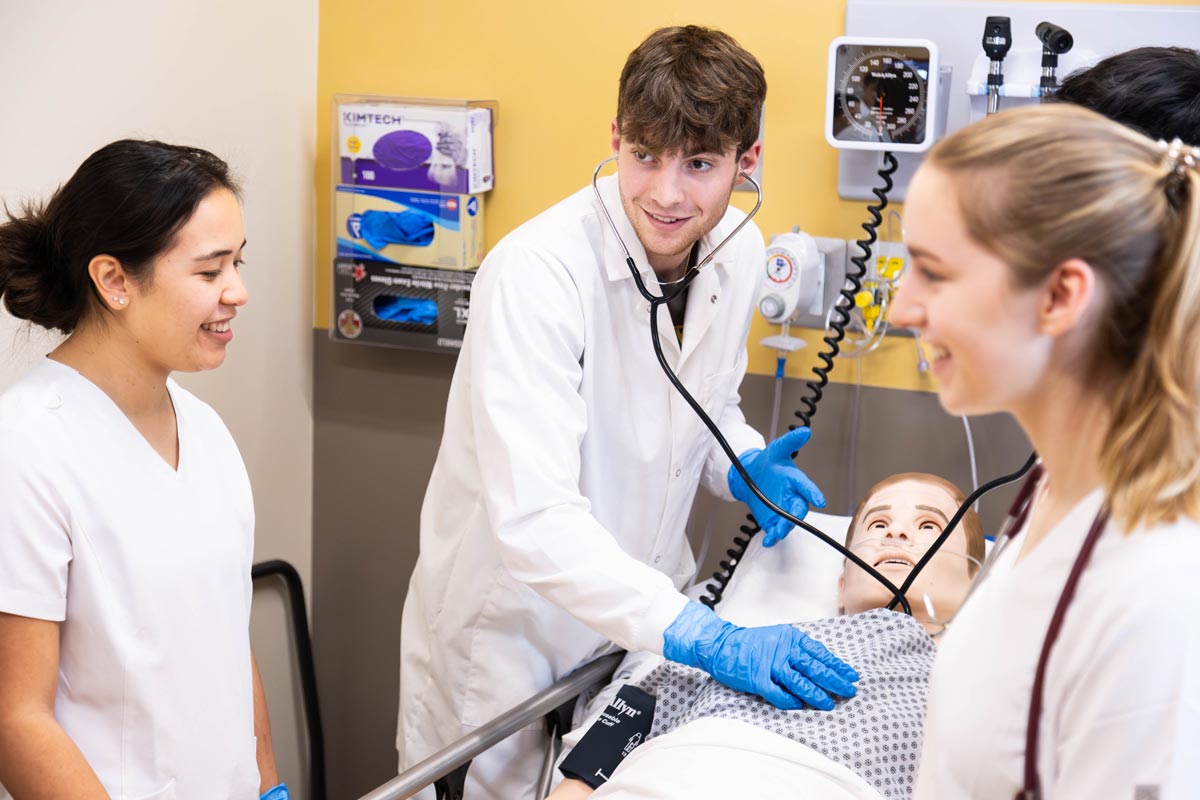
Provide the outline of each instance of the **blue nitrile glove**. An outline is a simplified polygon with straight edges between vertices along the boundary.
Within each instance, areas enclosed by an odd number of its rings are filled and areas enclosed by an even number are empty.
[[[391,244],[399,244],[409,246],[427,246],[433,241],[435,233],[433,221],[428,215],[418,211],[391,212],[375,210],[368,210],[361,215],[360,228],[361,237],[372,247],[379,250]]]
[[[377,295],[374,300],[373,307],[375,315],[381,320],[405,323],[414,323],[424,325],[431,325],[437,322],[438,313],[437,304],[435,300],[389,295]]]
[[[800,427],[788,432],[767,445],[765,449],[751,449],[742,453],[738,459],[762,492],[778,506],[801,519],[805,516],[810,505],[822,509],[825,505],[825,499],[819,488],[792,463],[791,454],[805,445],[810,438],[810,428]],[[771,510],[756,497],[738,472],[735,465],[731,465],[727,477],[729,488],[735,498],[748,505],[755,519],[764,532],[763,545],[770,548],[786,536],[794,525]]]
[[[828,693],[851,698],[857,693],[853,683],[859,679],[858,674],[819,643],[790,625],[743,628],[722,620],[708,607],[694,601],[690,601],[664,633],[664,655],[667,659],[704,670],[726,686],[760,696],[782,710],[795,710],[807,705],[820,710],[833,710],[834,704]]]
[[[281,783],[271,788],[261,795],[260,800],[290,800],[290,795],[286,784]]]
[[[427,136],[415,130],[401,129],[386,134],[378,139],[373,146],[372,155],[375,161],[386,168],[396,170],[405,170],[417,168],[427,162],[433,151],[433,144]]]

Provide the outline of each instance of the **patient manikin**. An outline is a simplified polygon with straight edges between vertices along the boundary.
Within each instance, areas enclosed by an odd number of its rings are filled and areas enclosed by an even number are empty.
[[[857,696],[839,701],[833,712],[781,711],[757,697],[725,688],[700,671],[672,662],[663,663],[634,685],[626,686],[560,766],[567,778],[550,797],[556,800],[590,796],[600,797],[686,797],[737,769],[740,795],[748,791],[748,772],[763,780],[754,789],[784,796],[803,796],[905,799],[911,797],[924,721],[926,687],[938,637],[964,598],[985,551],[978,515],[968,510],[961,523],[907,592],[913,616],[886,610],[892,595],[860,568],[847,560],[838,584],[840,616],[796,625],[860,671]],[[851,521],[846,545],[896,585],[900,585],[958,508],[964,496],[953,484],[931,475],[908,472],[877,483],[861,501]],[[639,709],[645,712],[644,728],[632,734],[607,730],[615,706],[623,724]],[[763,776],[774,774],[781,785],[771,785]],[[679,755],[690,747],[692,756]]]

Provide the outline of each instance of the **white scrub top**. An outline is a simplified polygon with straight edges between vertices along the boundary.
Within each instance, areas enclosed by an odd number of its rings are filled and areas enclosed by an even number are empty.
[[[444,435],[421,512],[420,552],[402,617],[399,751],[408,765],[508,709],[589,660],[612,641],[627,649],[661,652],[663,633],[687,602],[679,590],[695,571],[684,527],[699,483],[726,499],[729,460],[660,370],[652,348],[648,309],[589,186],[510,233],[485,259],[472,286],[471,318],[450,390]],[[761,232],[749,224],[690,285],[681,348],[665,306],[658,309],[660,339],[668,362],[726,435],[736,455],[764,443],[740,412],[738,390],[746,368],[746,342],[765,255]],[[605,203],[652,292],[661,293],[644,251],[622,209],[615,176],[600,181]],[[698,247],[702,259],[745,215],[732,207]]]
[[[205,800],[258,797],[249,639],[254,512],[247,473],[231,436],[215,412],[171,380],[168,385],[178,424],[179,464],[173,471],[106,394],[71,368],[47,358],[0,398],[0,612],[61,622],[59,675],[54,714],[114,799]]]
[[[1200,781],[1200,660],[1200,525],[1190,520],[1122,534],[1112,522],[1107,526],[1082,577],[1047,666],[1038,760],[1043,796],[1049,800],[1100,798],[1107,800],[1181,800],[1196,797]],[[944,636],[932,673],[925,735],[915,797],[921,800],[956,798],[1011,800],[1022,785],[1026,723],[1036,665],[1055,604],[1103,498],[1099,489],[1081,501],[1034,549],[1017,562],[1025,532],[1010,544]]]

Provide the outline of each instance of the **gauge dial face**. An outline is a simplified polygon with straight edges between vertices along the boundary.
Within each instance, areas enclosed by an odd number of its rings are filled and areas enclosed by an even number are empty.
[[[769,279],[776,283],[782,284],[790,280],[794,272],[794,266],[791,260],[787,256],[777,253],[768,255],[767,266],[767,271]]]
[[[836,55],[836,89],[833,126],[835,138],[839,140],[915,144],[925,139],[929,53],[924,48],[859,45],[840,45]]]

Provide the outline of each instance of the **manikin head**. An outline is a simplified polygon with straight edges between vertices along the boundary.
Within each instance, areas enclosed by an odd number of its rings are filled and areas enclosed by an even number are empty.
[[[656,30],[630,55],[621,74],[617,114],[611,125],[612,148],[618,159],[618,179],[623,207],[656,272],[666,277],[684,265],[694,244],[717,224],[725,214],[734,185],[756,168],[761,148],[757,135],[767,86],[760,63],[725,33],[707,28],[688,26]]]
[[[965,498],[955,485],[937,476],[921,473],[902,473],[879,482],[864,495],[852,519],[846,545],[859,557],[899,587],[907,577],[913,567],[942,532]],[[979,519],[974,510],[968,510],[938,553],[923,569],[906,595],[914,615],[934,634],[942,627],[929,618],[928,606],[932,607],[935,618],[945,621],[958,609],[984,557],[984,539]],[[888,606],[892,599],[890,592],[857,565],[847,559],[839,584],[839,606],[844,613],[856,613]]]

